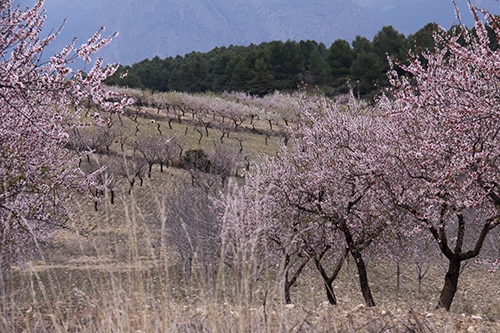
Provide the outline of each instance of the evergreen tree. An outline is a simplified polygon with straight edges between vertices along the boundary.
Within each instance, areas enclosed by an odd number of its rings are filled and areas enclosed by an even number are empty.
[[[427,23],[424,27],[420,29],[415,33],[408,36],[408,45],[411,50],[416,54],[420,54],[425,51],[434,51],[434,41],[433,34],[437,31],[438,27],[436,23]]]
[[[154,91],[167,91],[167,75],[165,67],[159,57],[156,56],[151,60],[146,59],[134,65],[134,75],[139,78],[142,85]]]
[[[275,77],[277,90],[295,90],[300,84],[303,79],[304,58],[298,44],[292,41],[288,41],[284,43],[278,41],[271,43],[271,63],[273,67],[273,73]]]
[[[333,86],[342,90],[346,90],[346,83],[348,82],[350,75],[350,69],[354,60],[354,56],[353,51],[347,41],[339,39],[334,42],[330,47],[328,51],[328,58],[327,60],[331,70],[332,82]]]
[[[366,95],[370,93],[378,87],[380,87],[380,83],[385,79],[384,65],[378,56],[374,51],[370,52],[362,51],[357,56],[351,67],[352,84],[354,85],[355,91],[358,95]]]
[[[214,60],[212,74],[213,78],[212,89],[214,91],[220,91],[229,90],[230,76],[228,76],[226,70],[230,61],[230,52],[227,48],[222,48],[220,53],[216,56]]]
[[[249,73],[252,78],[248,82],[248,92],[253,95],[257,95],[262,96],[274,90],[274,76],[271,71],[269,64],[269,60],[264,57],[260,57],[255,61],[255,65],[253,70]]]
[[[406,58],[408,49],[407,42],[405,35],[400,33],[395,29],[391,26],[384,26],[374,37],[372,43],[375,53],[377,53],[381,61],[387,64],[386,68],[389,69],[387,58],[388,54],[389,55],[394,58],[402,61]]]
[[[321,53],[327,53],[324,51],[322,52],[320,48],[316,48],[311,51],[309,61],[304,79],[305,83],[312,85],[323,86],[327,86],[331,85],[333,81],[331,73],[331,68],[326,60],[326,56]]]
[[[363,52],[370,53],[368,52],[373,52],[373,47],[372,42],[365,37],[358,35],[352,43],[352,48],[354,56],[355,59],[359,53]]]
[[[229,90],[234,91],[247,91],[247,83],[250,79],[250,67],[247,61],[247,59],[242,56],[236,54],[231,57],[230,62],[231,66],[227,66],[227,71],[231,78],[229,86]]]

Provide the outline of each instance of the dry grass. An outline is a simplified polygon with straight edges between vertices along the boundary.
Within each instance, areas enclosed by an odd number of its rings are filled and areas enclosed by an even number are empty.
[[[450,313],[432,310],[441,282],[442,272],[437,267],[424,282],[423,297],[417,297],[415,277],[411,266],[404,269],[401,290],[395,291],[395,267],[387,262],[372,262],[369,266],[374,295],[379,306],[369,309],[364,307],[357,283],[354,265],[347,263],[334,286],[340,306],[332,307],[326,303],[322,286],[314,271],[307,270],[293,289],[294,306],[282,304],[279,279],[272,270],[260,280],[254,291],[254,300],[246,302],[246,290],[238,289],[231,271],[221,264],[216,285],[208,285],[202,269],[196,269],[191,287],[187,291],[183,284],[177,255],[170,251],[162,251],[156,229],[151,227],[151,210],[158,209],[155,199],[162,196],[159,178],[180,177],[177,170],[170,170],[171,174],[155,172],[155,177],[129,195],[124,191],[115,205],[103,202],[98,213],[92,210],[92,205],[77,205],[81,222],[92,223],[97,219],[102,222],[88,235],[80,236],[70,233],[61,233],[58,238],[58,246],[44,249],[44,260],[33,260],[16,269],[12,281],[12,296],[8,309],[1,314],[0,332],[446,332],[492,332],[500,330],[499,274],[488,274],[479,267],[471,267],[464,273],[461,290]]]

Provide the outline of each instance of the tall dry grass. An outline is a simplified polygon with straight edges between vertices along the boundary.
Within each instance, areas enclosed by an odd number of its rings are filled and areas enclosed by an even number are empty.
[[[119,196],[116,205],[111,205],[105,197],[96,213],[92,204],[75,202],[75,222],[95,229],[84,234],[61,232],[52,246],[40,245],[41,255],[14,269],[9,284],[10,289],[9,298],[2,298],[0,318],[0,332],[424,332],[491,331],[500,330],[498,300],[498,275],[492,275],[482,282],[494,288],[480,309],[467,309],[466,301],[453,313],[431,311],[430,306],[439,288],[440,280],[424,292],[428,295],[418,300],[409,292],[397,294],[391,289],[390,264],[379,267],[372,265],[372,274],[375,297],[382,299],[381,306],[371,309],[362,306],[353,268],[347,265],[336,284],[340,305],[335,308],[326,304],[322,286],[312,270],[306,271],[293,291],[294,306],[282,303],[282,289],[279,269],[268,269],[256,282],[253,264],[238,270],[231,268],[223,255],[213,271],[207,271],[201,259],[195,261],[190,285],[184,283],[179,258],[164,236],[168,231],[168,224],[165,220],[166,209],[164,197],[170,183],[152,180],[129,195],[125,189]],[[405,288],[416,287],[408,275],[408,284]],[[250,252],[245,259],[247,263],[255,259]],[[222,242],[221,254],[226,245]]]

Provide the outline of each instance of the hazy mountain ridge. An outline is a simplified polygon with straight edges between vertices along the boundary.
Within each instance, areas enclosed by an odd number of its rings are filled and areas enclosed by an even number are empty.
[[[381,27],[371,15],[352,1],[338,0],[330,1],[326,4],[320,0],[301,1],[293,0],[250,1],[200,0],[187,1],[171,0],[166,1],[154,0],[143,2],[128,0],[121,1],[113,0],[102,1],[90,0],[46,0],[48,19],[46,28],[58,26],[66,16],[69,20],[59,40],[59,48],[74,35],[87,39],[100,25],[105,25],[109,33],[119,30],[120,36],[101,53],[106,61],[117,61],[128,64],[157,55],[161,57],[180,55],[193,51],[208,51],[217,46],[239,45],[274,40],[291,40],[311,39],[323,42],[329,46],[335,39],[342,38],[351,40],[358,34],[371,36]]]
[[[107,34],[117,31],[121,34],[101,54],[107,62],[118,62],[129,64],[158,55],[162,58],[169,56],[183,55],[192,51],[206,52],[218,46],[239,45],[275,40],[314,40],[325,43],[327,47],[334,41],[339,38],[351,41],[358,35],[371,38],[385,25],[394,25],[396,29],[406,34],[414,32],[430,21],[438,21],[442,11],[446,11],[446,24],[454,19],[453,7],[450,0],[404,0],[392,1],[390,6],[377,6],[361,0],[252,0],[151,0],[147,1],[129,0],[46,0],[47,16],[46,31],[57,29],[66,17],[68,21],[61,35],[53,45],[55,50],[60,49],[74,37],[79,36],[82,42],[88,38],[102,25],[107,27]],[[428,16],[410,25],[409,18],[413,16]],[[485,3],[497,9],[500,7],[500,2],[492,1]],[[24,6],[35,0],[25,1],[19,0],[20,4]]]

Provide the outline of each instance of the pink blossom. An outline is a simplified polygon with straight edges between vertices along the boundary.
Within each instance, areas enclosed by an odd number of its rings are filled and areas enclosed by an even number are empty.
[[[41,39],[40,33],[45,19],[42,1],[37,1],[33,7],[28,9],[10,8],[0,17],[0,27],[10,27],[1,33],[0,88],[0,163],[0,264],[4,266],[16,261],[22,254],[34,250],[34,242],[51,237],[55,227],[67,224],[67,203],[71,198],[71,193],[90,193],[89,189],[96,185],[95,174],[85,176],[78,166],[78,159],[65,148],[71,128],[80,122],[79,118],[88,97],[96,103],[95,109],[101,108],[113,112],[121,112],[123,105],[131,104],[130,100],[120,97],[111,103],[107,100],[108,92],[102,81],[116,70],[116,66],[102,66],[102,61],[98,59],[86,76],[82,71],[73,71],[69,66],[77,56],[88,62],[91,55],[110,42],[112,37],[101,38],[102,28],[86,43],[75,51],[73,40],[57,54],[50,57],[47,62],[39,62],[42,52],[55,38],[58,32]],[[100,122],[101,115],[97,113],[93,116]]]

